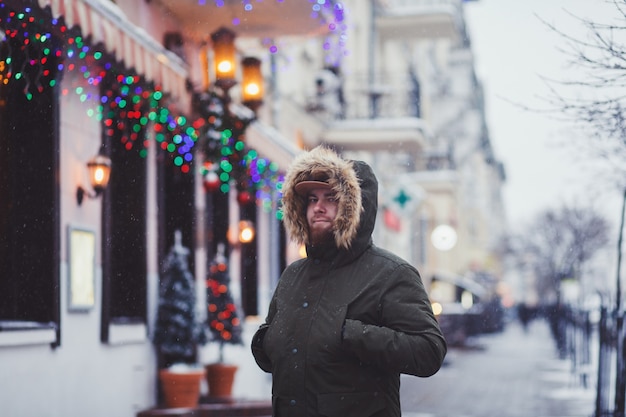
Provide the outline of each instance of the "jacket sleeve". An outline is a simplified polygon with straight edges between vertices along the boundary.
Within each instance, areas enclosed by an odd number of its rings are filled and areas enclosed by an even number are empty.
[[[264,348],[264,341],[265,335],[270,326],[270,324],[275,313],[275,294],[271,301],[265,323],[261,324],[253,336],[251,344],[251,348],[253,356],[258,366],[264,371],[270,373],[272,368],[271,365],[271,361]]]
[[[257,364],[263,371],[267,372],[271,372],[271,362],[263,347],[264,336],[268,329],[270,325],[263,323],[259,328],[254,335],[251,344],[252,353]]]
[[[431,376],[440,369],[447,351],[447,345],[431,308],[429,299],[418,272],[409,265],[399,265],[387,280],[380,296],[379,311],[380,323],[373,324],[346,318],[343,331],[343,344],[357,355],[360,361],[374,365],[382,369],[423,377]]]

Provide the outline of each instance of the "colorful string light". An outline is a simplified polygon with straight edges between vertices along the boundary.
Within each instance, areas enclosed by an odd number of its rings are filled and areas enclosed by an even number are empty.
[[[195,100],[197,106],[196,111],[204,119],[199,133],[203,139],[207,161],[202,169],[202,175],[209,184],[205,183],[205,189],[211,191],[217,189],[224,193],[230,192],[231,184],[236,184],[236,188],[239,193],[248,193],[254,196],[259,206],[268,212],[275,208],[275,196],[279,194],[277,184],[284,182],[284,177],[277,164],[259,156],[256,150],[248,148],[245,143],[245,130],[254,119],[241,118],[229,113],[225,98],[213,91],[198,94]]]
[[[251,120],[224,120],[224,104],[217,101],[210,117],[190,121],[182,115],[173,113],[160,86],[149,83],[139,75],[128,73],[116,63],[115,57],[87,43],[77,27],[70,30],[61,20],[50,16],[37,18],[31,6],[19,11],[9,10],[7,5],[0,0],[0,25],[4,31],[0,36],[0,43],[8,39],[19,45],[18,50],[12,50],[10,42],[5,42],[6,52],[0,56],[0,85],[12,82],[25,82],[24,93],[29,100],[44,89],[44,85],[54,87],[57,83],[56,74],[64,72],[79,72],[87,85],[97,87],[107,80],[108,88],[101,96],[95,95],[81,85],[63,90],[62,94],[66,95],[72,92],[85,104],[87,115],[103,122],[106,136],[120,141],[127,151],[138,147],[140,156],[145,157],[150,143],[145,139],[148,126],[152,126],[157,146],[169,153],[174,164],[185,173],[190,173],[194,157],[194,149],[201,135],[205,135],[219,153],[218,164],[221,183],[220,190],[225,193],[229,191],[231,180],[235,179],[239,191],[254,191],[260,206],[269,211],[276,200],[273,195],[280,187],[283,178],[276,164],[259,157],[256,151],[247,149],[244,139],[244,132]],[[13,56],[19,53],[26,57],[21,68],[15,68]],[[52,67],[52,56],[60,63],[56,69]],[[206,165],[201,168],[205,174]],[[224,129],[227,124],[232,129]]]

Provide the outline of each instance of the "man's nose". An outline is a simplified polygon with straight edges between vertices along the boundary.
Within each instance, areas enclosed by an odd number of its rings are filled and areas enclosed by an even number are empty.
[[[322,201],[320,200],[318,200],[318,201],[314,203],[314,211],[318,212],[320,211],[324,211],[325,209],[325,207]]]

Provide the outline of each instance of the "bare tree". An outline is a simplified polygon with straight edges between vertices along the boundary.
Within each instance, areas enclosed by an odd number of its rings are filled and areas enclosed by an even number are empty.
[[[614,18],[606,22],[598,22],[572,15],[585,28],[586,37],[575,37],[560,30],[554,25],[542,20],[546,25],[565,40],[560,50],[565,56],[570,67],[583,71],[582,75],[573,80],[553,79],[544,78],[550,92],[544,98],[548,105],[547,111],[557,117],[574,122],[590,140],[587,144],[595,155],[605,159],[610,165],[614,179],[622,189],[626,183],[626,0],[605,0],[616,8]]]
[[[609,224],[605,218],[592,209],[574,205],[563,205],[558,209],[549,209],[537,215],[523,233],[516,236],[511,240],[513,254],[519,266],[532,271],[536,277],[537,293],[546,296],[553,296],[558,299],[560,295],[560,284],[562,279],[569,278],[580,279],[585,263],[592,259],[595,255],[609,243]]]

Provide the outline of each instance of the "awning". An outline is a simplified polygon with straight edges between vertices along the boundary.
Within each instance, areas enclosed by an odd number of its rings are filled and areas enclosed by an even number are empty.
[[[273,0],[225,0],[221,1],[177,0],[157,0],[160,5],[184,24],[181,28],[185,36],[200,42],[207,39],[209,35],[220,27],[225,26],[235,31],[238,37],[268,39],[287,36],[318,36],[328,33],[328,25],[332,22],[339,23],[343,18],[343,8],[339,7],[336,0],[326,1],[286,0],[281,1]]]
[[[163,91],[172,95],[174,99],[184,103],[190,103],[189,94],[186,89],[186,80],[188,76],[187,66],[180,57],[168,50],[144,31],[129,21],[124,13],[111,0],[37,0],[40,7],[50,7],[53,17],[57,18],[63,16],[67,27],[80,26],[83,37],[91,36],[92,44],[102,43],[107,51],[112,54],[128,68],[132,68],[147,79],[162,87]]]

